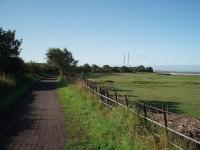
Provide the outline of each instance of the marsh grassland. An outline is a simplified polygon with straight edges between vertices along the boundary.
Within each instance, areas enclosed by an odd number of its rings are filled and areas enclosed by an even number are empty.
[[[133,95],[134,99],[156,107],[168,109],[169,111],[184,115],[193,117],[200,118],[200,76],[168,75],[164,75],[156,73],[111,73],[113,74],[108,74],[94,75],[92,78],[98,82],[102,86],[106,87],[110,89],[124,90],[126,91],[122,93]]]

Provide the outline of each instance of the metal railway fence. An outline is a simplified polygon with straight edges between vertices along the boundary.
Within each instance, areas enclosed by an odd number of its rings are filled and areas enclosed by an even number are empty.
[[[170,144],[178,149],[188,149],[190,146],[190,149],[195,149],[200,150],[200,141],[197,139],[193,138],[188,135],[181,133],[170,127],[169,118],[170,115],[173,115],[180,116],[158,108],[150,106],[140,102],[134,100],[130,100],[131,95],[119,95],[118,96],[117,91],[111,91],[105,88],[99,86],[95,83],[89,80],[83,79],[85,80],[82,80],[87,89],[89,89],[92,93],[97,95],[102,103],[112,108],[116,106],[120,106],[125,108],[134,113],[137,113],[140,117],[144,119],[144,124],[146,125],[149,123],[157,127],[163,128],[166,132],[167,139],[169,144]],[[153,134],[159,137],[159,135],[155,132],[157,131],[153,131]]]

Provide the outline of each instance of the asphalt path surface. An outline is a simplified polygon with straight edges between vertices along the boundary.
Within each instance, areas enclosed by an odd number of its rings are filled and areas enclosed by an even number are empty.
[[[66,141],[66,134],[64,124],[64,116],[62,111],[58,103],[56,91],[56,78],[48,78],[40,81],[28,92],[24,98],[23,103],[19,107],[13,114],[8,116],[4,116],[1,120],[0,127],[0,149],[17,150],[61,150],[65,149]]]

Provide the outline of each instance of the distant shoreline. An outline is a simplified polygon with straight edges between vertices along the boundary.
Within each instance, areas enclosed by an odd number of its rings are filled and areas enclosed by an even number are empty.
[[[158,73],[168,75],[186,75],[191,76],[189,75],[194,76],[200,76],[200,72],[180,72],[170,71],[172,72],[168,71],[155,71],[155,73]]]
[[[168,73],[171,75],[189,75],[196,76],[200,76],[200,73],[181,73],[173,72]]]
[[[152,65],[152,66],[156,73],[157,72],[172,73],[177,73],[192,74],[197,75],[195,74],[200,74],[200,65]]]

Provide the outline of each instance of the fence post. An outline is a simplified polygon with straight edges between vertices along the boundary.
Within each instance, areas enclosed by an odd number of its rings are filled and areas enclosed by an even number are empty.
[[[102,95],[105,96],[105,89],[102,89]],[[105,103],[105,98],[103,96],[102,98]]]
[[[102,102],[102,97],[101,94],[102,96],[102,91],[101,87],[99,87],[100,99]]]
[[[107,96],[109,99],[109,93],[108,89],[106,90]]]
[[[125,101],[128,108],[128,106],[129,105],[127,95],[123,95],[125,96]]]
[[[164,117],[164,121],[166,129],[167,129],[168,125],[167,120],[167,115],[166,111],[163,111]]]
[[[143,107],[144,112],[144,116],[145,118],[144,119],[146,125],[147,123],[147,118],[146,120],[147,116],[146,106],[145,103]]]
[[[118,101],[117,91],[115,89],[115,100]]]
[[[166,132],[167,140],[169,141],[168,131],[167,126],[168,128],[167,115],[166,111],[163,111],[164,115],[164,123],[166,128]]]
[[[95,94],[95,84],[93,82],[93,94]]]
[[[94,85],[95,84],[91,83],[91,87],[93,95],[94,95]]]
[[[107,88],[106,91],[106,97],[109,98],[109,93]],[[108,98],[107,101],[108,105],[110,105],[110,100]]]
[[[98,92],[97,88],[97,84],[95,87],[95,91]]]
[[[97,84],[95,88],[96,92],[96,96],[98,96],[98,88]]]

